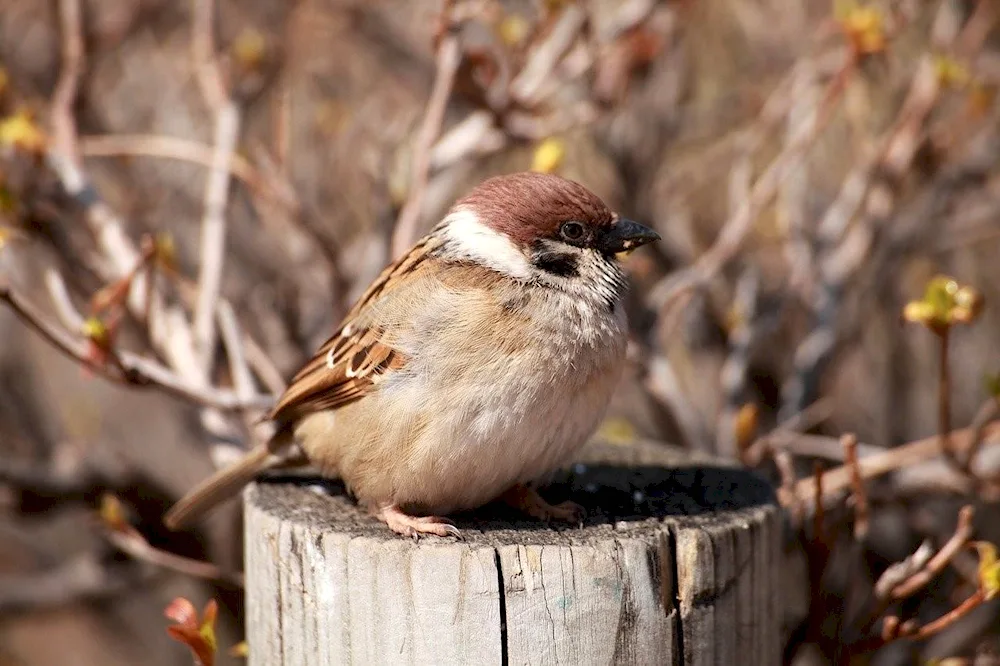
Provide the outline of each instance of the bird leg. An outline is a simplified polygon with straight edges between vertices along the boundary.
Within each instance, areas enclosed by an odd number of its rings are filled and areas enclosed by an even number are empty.
[[[410,536],[416,538],[421,534],[431,534],[443,537],[452,536],[460,538],[461,534],[457,527],[448,519],[436,516],[413,516],[403,511],[396,504],[390,504],[379,507],[374,513],[375,517],[384,522],[392,531],[404,536]]]
[[[516,484],[499,497],[505,503],[539,520],[548,521],[554,520],[563,522],[576,523],[581,522],[585,514],[583,507],[576,503],[569,501],[565,501],[557,505],[551,505],[532,487],[522,484]]]

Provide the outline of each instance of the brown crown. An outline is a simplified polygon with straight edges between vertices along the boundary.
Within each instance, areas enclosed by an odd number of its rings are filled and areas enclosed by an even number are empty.
[[[482,222],[497,231],[504,233],[516,243],[529,245],[537,239],[555,237],[562,223],[572,220],[583,223],[594,229],[612,226],[616,216],[600,198],[580,184],[554,175],[532,172],[523,172],[488,178],[457,203],[455,207],[465,207],[474,211]]]

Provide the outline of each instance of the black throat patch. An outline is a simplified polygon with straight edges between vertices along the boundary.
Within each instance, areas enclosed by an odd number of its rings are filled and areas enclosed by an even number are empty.
[[[542,252],[535,254],[532,260],[534,265],[540,269],[555,275],[563,277],[575,277],[579,275],[578,256],[574,254],[559,253],[551,252]]]

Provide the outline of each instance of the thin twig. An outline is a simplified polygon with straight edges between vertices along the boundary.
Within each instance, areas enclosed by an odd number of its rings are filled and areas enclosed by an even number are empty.
[[[813,521],[813,541],[820,544],[827,544],[825,533],[825,511],[823,503],[824,469],[821,463],[818,461],[814,463],[814,471],[813,478],[815,482],[813,501],[814,506]]]
[[[868,480],[894,471],[904,467],[935,458],[940,454],[940,440],[938,434],[930,437],[896,447],[874,455],[860,458],[858,466],[862,479]],[[824,503],[832,502],[842,490],[851,484],[851,473],[847,466],[842,466],[826,472],[824,495]],[[973,431],[970,427],[953,431],[950,436],[954,450],[958,452],[965,452],[971,447]],[[815,495],[815,481],[811,478],[804,478],[797,483],[796,494],[804,500],[811,500]],[[983,445],[998,443],[991,440],[1000,435],[1000,422],[994,421],[983,428]]]
[[[173,395],[203,406],[207,406],[226,411],[236,411],[254,408],[267,408],[272,398],[258,396],[245,402],[234,393],[225,389],[195,385],[156,362],[125,351],[115,350],[116,363],[121,365],[117,372],[113,366],[95,362],[92,357],[89,339],[76,337],[48,320],[42,313],[8,287],[0,285],[0,301],[6,304],[20,320],[63,354],[104,378],[117,383],[138,387],[155,387]]]
[[[551,80],[551,74],[562,57],[574,42],[587,20],[587,15],[583,8],[575,4],[571,4],[564,9],[557,22],[545,40],[534,48],[528,60],[520,72],[511,82],[509,88],[511,96],[526,107],[533,107],[536,103],[545,83]]]
[[[60,24],[62,32],[62,67],[59,79],[54,92],[51,107],[51,120],[54,143],[66,159],[78,164],[80,159],[76,146],[76,128],[72,113],[72,108],[77,96],[79,81],[85,65],[85,53],[83,43],[81,7],[81,0],[60,0],[59,5]]]
[[[921,626],[911,633],[906,631],[900,633],[898,637],[910,638],[917,640],[922,640],[930,637],[938,633],[968,614],[986,601],[986,596],[984,590],[978,590],[955,608],[944,615],[933,621]]]
[[[234,154],[239,133],[240,113],[234,102],[228,101],[216,110],[215,127],[215,148],[213,154],[213,163],[206,186],[200,244],[200,256],[199,289],[193,325],[204,376],[207,380],[214,355],[214,347],[216,340],[215,317],[220,291],[225,252],[227,225],[225,211],[227,204],[230,176],[229,165]]]
[[[232,307],[226,302],[220,301],[218,311],[220,332],[229,363],[230,371],[237,396],[245,399],[252,396],[256,393],[252,371],[248,363],[243,344],[244,338],[241,334],[238,322]],[[244,415],[244,424],[251,440],[248,449],[256,445],[255,432],[254,428],[256,417],[247,411]],[[217,458],[215,454],[218,447],[213,447],[213,459]],[[228,458],[232,451],[227,451],[223,456]]]
[[[792,523],[796,527],[801,525],[804,514],[803,503],[794,491],[797,478],[794,467],[794,463],[790,454],[786,451],[774,451],[774,461],[781,479],[781,483],[778,492],[779,501],[784,508],[789,511]]]
[[[256,393],[251,370],[247,362],[243,345],[244,337],[241,333],[233,308],[228,302],[220,302],[218,308],[219,324],[224,345],[229,359],[230,369],[237,394],[244,397],[250,397]]]
[[[79,149],[83,157],[103,157],[128,156],[164,158],[188,162],[209,168],[214,167],[215,149],[202,143],[178,137],[148,134],[82,135],[79,140]],[[231,173],[252,189],[264,191],[266,187],[263,177],[251,163],[238,154],[233,153],[228,168]]]
[[[394,258],[401,256],[417,237],[419,220],[430,169],[430,152],[441,130],[446,108],[461,59],[461,50],[458,35],[450,29],[442,36],[437,55],[437,73],[425,114],[416,142],[408,196],[399,216],[392,238],[391,253]]]
[[[134,528],[127,526],[123,528],[105,528],[105,535],[109,542],[117,548],[135,559],[155,566],[202,579],[217,581],[238,587],[243,587],[245,582],[243,573],[223,571],[218,565],[185,557],[159,549],[153,546]]]
[[[202,94],[209,107],[214,110],[221,108],[227,101],[228,95],[215,55],[215,0],[192,0],[192,38],[191,42],[192,58],[195,66],[196,78]]]
[[[962,550],[973,534],[973,524],[974,510],[971,505],[966,505],[960,510],[956,529],[952,536],[930,560],[918,571],[891,589],[887,597],[893,601],[897,601],[907,598],[921,589],[945,569],[958,552]],[[876,591],[880,586],[876,584]]]
[[[863,541],[867,535],[869,523],[869,507],[865,485],[860,473],[857,449],[858,444],[856,436],[848,434],[841,437],[841,442],[844,452],[846,463],[851,475],[852,495],[854,502],[854,538],[858,541]]]
[[[802,455],[842,460],[843,449],[825,446],[828,438],[820,438],[824,441],[817,447],[808,446],[818,438],[799,434],[818,425],[827,419],[833,411],[833,402],[828,398],[821,398],[801,411],[780,423],[772,430],[761,436],[747,448],[744,458],[746,464],[752,467],[758,465],[773,449],[784,450]],[[802,449],[792,445],[800,443],[806,444]]]
[[[938,404],[938,432],[942,455],[948,462],[961,471],[964,471],[960,461],[953,450],[950,439],[951,425],[951,387],[949,353],[950,328],[946,326],[934,331],[938,344],[938,358],[939,366],[937,394]]]
[[[827,87],[814,120],[787,144],[785,148],[768,166],[755,182],[749,194],[729,217],[710,248],[698,258],[695,264],[675,274],[655,289],[652,298],[654,303],[665,315],[675,308],[680,307],[679,297],[711,280],[739,252],[759,213],[775,195],[788,173],[804,159],[821,131],[831,119],[837,103],[846,88],[848,72],[853,71],[852,61],[848,60]],[[752,145],[757,135],[750,133],[747,140]]]
[[[216,338],[216,311],[220,293],[227,232],[226,210],[230,179],[230,168],[236,148],[241,122],[239,109],[226,89],[214,49],[214,0],[192,0],[195,4],[192,28],[192,47],[199,84],[206,102],[215,115],[214,145],[212,163],[205,191],[200,243],[200,268],[198,282],[199,288],[193,323],[195,341],[200,358],[202,375],[207,383],[213,361]]]
[[[995,396],[991,396],[978,409],[971,426],[973,432],[972,439],[965,457],[962,461],[962,467],[971,473],[979,450],[983,442],[987,425],[1000,415],[1000,400]]]

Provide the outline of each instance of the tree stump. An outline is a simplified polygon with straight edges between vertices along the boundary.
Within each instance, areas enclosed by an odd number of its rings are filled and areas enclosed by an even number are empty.
[[[337,484],[323,493],[304,483],[264,481],[246,491],[247,634],[251,666],[350,664],[485,664],[731,664],[769,666],[780,663],[778,594],[781,516],[769,486],[751,473],[656,444],[628,445],[592,444],[585,449],[578,463],[541,491],[550,502],[572,499],[588,509],[584,526],[547,526],[493,505],[455,519],[464,541],[425,536],[418,541],[397,536],[360,511]]]

